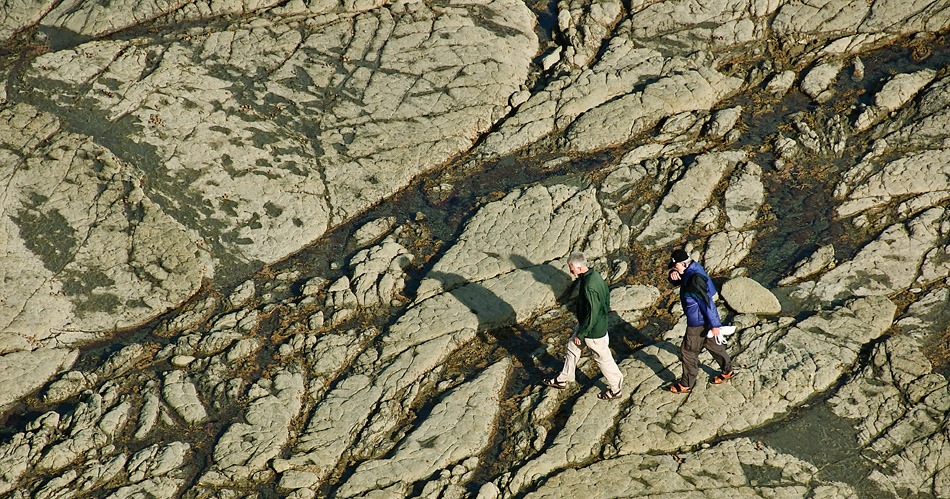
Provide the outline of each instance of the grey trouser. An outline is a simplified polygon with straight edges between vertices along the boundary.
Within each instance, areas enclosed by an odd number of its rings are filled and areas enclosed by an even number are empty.
[[[680,383],[684,386],[691,387],[695,384],[698,373],[698,356],[703,347],[708,350],[719,365],[722,372],[732,371],[731,359],[724,345],[720,345],[712,338],[705,337],[710,328],[703,326],[692,327],[688,326],[681,347],[681,359],[683,366],[683,373]]]

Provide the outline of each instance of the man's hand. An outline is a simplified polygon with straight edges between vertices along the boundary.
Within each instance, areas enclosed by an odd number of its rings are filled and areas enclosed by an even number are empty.
[[[672,271],[671,271],[669,276],[671,280],[676,281],[680,280],[681,277],[678,271],[674,270]]]
[[[710,329],[710,334],[711,332],[712,336],[719,336],[720,334],[720,329],[717,327]]]
[[[574,339],[574,341],[575,345],[580,346],[582,345],[581,339],[575,336]]]

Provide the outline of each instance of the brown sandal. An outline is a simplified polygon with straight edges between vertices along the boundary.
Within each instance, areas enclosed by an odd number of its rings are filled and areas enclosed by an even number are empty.
[[[721,373],[714,377],[712,381],[713,384],[720,384],[733,377],[734,371],[731,370],[727,373]]]
[[[669,390],[674,393],[680,394],[685,393],[691,391],[691,387],[685,386],[678,382],[671,386],[670,386]]]
[[[598,398],[602,400],[608,400],[620,398],[623,395],[621,390],[615,391],[609,390],[598,395]]]
[[[556,378],[544,379],[542,382],[544,385],[558,389],[562,389],[566,387],[567,383],[559,380],[555,377]]]

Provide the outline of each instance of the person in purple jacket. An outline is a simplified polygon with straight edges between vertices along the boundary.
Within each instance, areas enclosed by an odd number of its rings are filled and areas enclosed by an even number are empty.
[[[711,382],[718,385],[731,378],[734,373],[730,357],[723,345],[716,341],[721,323],[717,308],[713,302],[713,298],[717,293],[715,286],[700,264],[692,260],[685,250],[679,249],[672,251],[669,278],[671,282],[680,286],[680,300],[687,319],[687,327],[681,347],[681,359],[683,366],[683,376],[669,388],[674,393],[688,393],[695,384],[698,372],[698,357],[702,348],[707,348],[719,365],[721,371]]]

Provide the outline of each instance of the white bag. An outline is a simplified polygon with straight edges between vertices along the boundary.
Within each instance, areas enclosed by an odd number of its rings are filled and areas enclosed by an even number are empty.
[[[722,326],[719,328],[720,334],[714,337],[718,345],[725,345],[727,341],[726,336],[733,334],[736,330],[736,326]],[[713,338],[714,336],[710,330],[707,334],[707,338]]]

